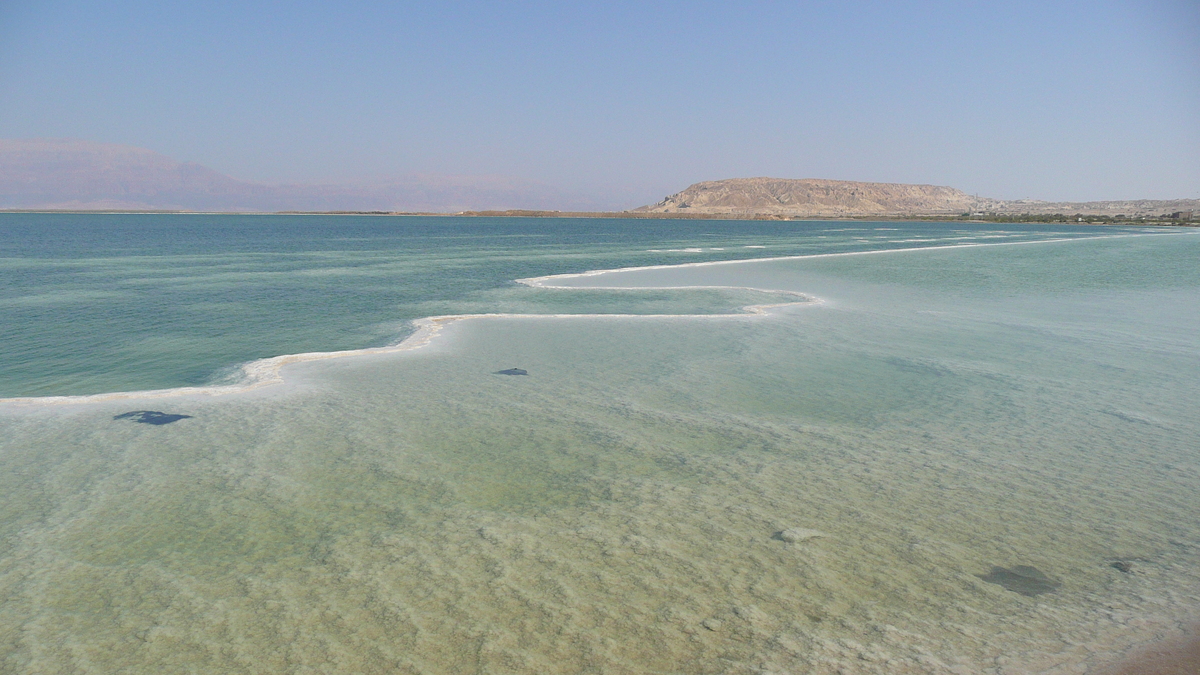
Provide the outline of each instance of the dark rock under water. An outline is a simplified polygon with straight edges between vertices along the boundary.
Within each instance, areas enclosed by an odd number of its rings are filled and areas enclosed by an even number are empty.
[[[193,417],[189,415],[166,413],[158,411],[143,410],[139,411],[132,411],[120,414],[113,417],[114,420],[127,419],[140,423],[158,425],[163,425],[175,422],[182,419],[187,419]]]
[[[1011,591],[1030,597],[1057,590],[1061,585],[1059,581],[1049,578],[1033,566],[1017,565],[1010,569],[995,565],[987,575],[977,575],[983,581],[999,585]]]
[[[517,368],[511,368],[503,370],[497,371],[493,374],[510,375],[528,375],[528,373],[525,369]]]

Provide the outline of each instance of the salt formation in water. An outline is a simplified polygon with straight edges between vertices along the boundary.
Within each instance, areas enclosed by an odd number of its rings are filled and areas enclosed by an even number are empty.
[[[120,414],[113,417],[114,420],[127,419],[139,423],[157,425],[162,425],[169,424],[184,419],[189,419],[193,416],[181,414],[165,413],[160,411],[144,410],[132,411]]]
[[[777,533],[776,537],[781,540],[790,543],[801,543],[816,538],[820,538],[826,536],[823,532],[811,529],[797,528],[790,528]]]
[[[709,673],[1078,675],[1174,630],[1200,607],[1200,481],[1193,405],[1200,385],[1197,236],[858,255],[593,275],[554,283],[782,289],[732,295],[737,303],[681,291],[603,290],[602,316],[562,316],[550,296],[584,297],[591,290],[510,289],[512,307],[535,295],[556,311],[542,318],[491,315],[418,334],[422,349],[362,351],[352,358],[279,359],[279,385],[224,396],[192,390],[170,400],[196,414],[183,433],[159,433],[106,421],[155,419],[162,398],[0,404],[0,672],[445,673]],[[512,380],[481,377],[500,363],[537,364],[537,385],[513,397]],[[828,300],[718,318],[712,311],[792,300],[802,291]],[[675,316],[614,316],[630,305]],[[1133,575],[1108,567],[1115,560],[1137,562]],[[818,541],[793,525],[820,527],[829,535]],[[994,562],[1023,564],[978,576]]]
[[[1010,569],[998,566],[994,566],[988,574],[978,577],[987,582],[996,584],[1016,593],[1031,597],[1057,590],[1062,584],[1048,577],[1035,567],[1023,565],[1017,565]]]

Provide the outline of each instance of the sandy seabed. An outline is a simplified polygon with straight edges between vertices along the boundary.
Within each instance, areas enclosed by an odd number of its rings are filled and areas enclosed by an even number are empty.
[[[1181,633],[1161,642],[1138,649],[1124,659],[1120,664],[1099,670],[1100,675],[1191,675],[1200,671],[1200,626],[1193,625],[1185,628]]]

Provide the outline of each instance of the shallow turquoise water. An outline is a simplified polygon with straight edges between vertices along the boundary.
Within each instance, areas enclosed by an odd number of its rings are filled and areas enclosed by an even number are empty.
[[[299,352],[344,350],[392,343],[410,332],[409,321],[428,315],[496,311],[664,311],[662,297],[610,298],[513,292],[513,279],[599,268],[958,243],[962,241],[1090,236],[1111,231],[1077,227],[1025,228],[1003,232],[971,224],[906,224],[902,232],[885,223],[777,223],[773,222],[294,216],[96,215],[0,214],[0,397],[86,394],[195,385],[221,380],[234,366],[255,359]],[[711,297],[691,300],[693,310],[727,305]]]
[[[726,232],[726,242],[777,247],[741,253],[839,253],[942,242],[990,245],[637,270],[541,279],[542,288],[510,284],[511,279],[608,267],[734,257],[727,252],[648,252],[685,246],[686,237],[603,241],[573,259],[565,243],[484,284],[495,250],[477,240],[460,251],[476,285],[452,297],[396,302],[409,315],[518,311],[526,314],[634,313],[638,316],[485,317],[449,323],[422,349],[286,365],[283,383],[233,394],[0,404],[0,672],[819,673],[1082,673],[1170,631],[1200,606],[1200,430],[1194,406],[1200,388],[1200,237],[1181,231],[1077,230],[1038,230],[954,232],[966,226],[870,224],[846,235],[843,224],[816,223],[774,234]],[[983,580],[992,567],[1034,566],[1061,586],[1031,598]],[[338,330],[308,333],[305,349],[324,349],[327,336],[384,321],[365,311],[333,316]],[[193,416],[161,427],[112,418],[142,408]],[[778,533],[795,527],[823,535],[788,543]],[[767,314],[728,313],[783,301]],[[528,376],[494,375],[516,366]]]

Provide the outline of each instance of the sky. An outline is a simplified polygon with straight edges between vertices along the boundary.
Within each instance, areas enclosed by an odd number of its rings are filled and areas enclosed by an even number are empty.
[[[144,147],[245,180],[264,182],[329,182],[412,174],[499,175],[542,182],[630,206],[655,201],[696,181],[755,176],[939,184],[1002,199],[1078,200],[1200,197],[1200,0],[944,2],[623,2],[305,2],[0,1],[0,138],[75,138]]]

